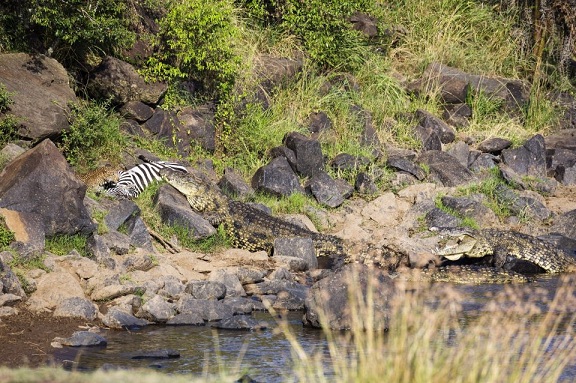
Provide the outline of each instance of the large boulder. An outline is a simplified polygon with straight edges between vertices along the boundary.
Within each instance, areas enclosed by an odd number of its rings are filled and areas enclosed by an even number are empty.
[[[34,218],[40,222],[39,226],[43,229],[46,236],[61,234],[92,233],[96,228],[83,202],[86,190],[86,186],[76,175],[57,148],[50,140],[46,139],[34,148],[29,150],[7,165],[0,175],[0,207],[13,212],[12,215],[22,215],[24,223],[30,221]]]
[[[33,56],[23,53],[11,53],[7,54],[0,54],[0,83],[4,84],[8,91],[12,93],[13,104],[10,105],[10,113],[17,117],[20,124],[18,134],[22,137],[37,140],[56,135],[68,127],[68,103],[76,100],[74,92],[70,87],[68,74],[62,65],[53,59],[42,55]]]
[[[319,281],[312,286],[305,301],[305,307],[306,311],[303,320],[304,324],[315,327],[321,327],[320,319],[323,315],[327,325],[330,329],[339,330],[354,328],[364,328],[368,330],[368,326],[372,326],[371,330],[385,330],[388,326],[389,303],[395,291],[394,285],[391,278],[383,274],[380,270],[357,264],[349,264],[334,274]],[[373,311],[367,310],[364,314],[356,312],[358,305],[366,307],[370,306]],[[349,297],[354,297],[357,302],[352,301]],[[369,296],[372,302],[366,302]],[[372,319],[366,316],[373,315]]]
[[[87,88],[90,97],[98,99],[102,98],[106,99],[110,98],[113,103],[118,104],[124,104],[130,101],[141,101],[147,104],[157,104],[167,89],[167,85],[162,83],[147,83],[143,77],[139,75],[135,68],[131,65],[116,58],[108,56],[101,63],[93,72]]]

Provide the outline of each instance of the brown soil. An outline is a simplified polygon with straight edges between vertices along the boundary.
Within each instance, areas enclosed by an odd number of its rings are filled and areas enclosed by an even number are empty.
[[[51,342],[56,337],[70,337],[74,331],[82,330],[81,326],[88,325],[85,320],[74,318],[54,318],[51,313],[43,313],[37,314],[29,311],[23,306],[18,308],[20,314],[0,318],[0,366],[15,367],[27,366],[36,367],[50,363],[52,350]]]

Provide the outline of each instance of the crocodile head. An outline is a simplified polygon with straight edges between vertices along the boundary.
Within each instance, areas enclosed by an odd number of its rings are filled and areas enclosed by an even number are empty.
[[[429,229],[432,231],[438,232],[441,238],[438,246],[434,252],[438,255],[444,257],[449,260],[454,261],[466,256],[467,257],[481,257],[485,255],[474,251],[477,246],[479,246],[479,240],[474,230],[461,228],[440,228],[434,227]]]
[[[210,181],[202,178],[201,175],[193,172],[186,173],[170,170],[172,169],[162,169],[160,172],[162,179],[172,186],[185,196],[193,209],[197,211],[207,211],[216,209],[218,196],[215,191],[210,189]]]

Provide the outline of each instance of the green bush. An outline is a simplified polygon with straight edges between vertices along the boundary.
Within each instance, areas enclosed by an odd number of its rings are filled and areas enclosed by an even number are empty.
[[[319,66],[325,68],[354,69],[362,63],[365,52],[366,40],[360,33],[352,29],[349,17],[356,11],[371,13],[375,6],[373,1],[363,0],[309,0],[305,2],[298,0],[244,0],[243,4],[249,16],[257,19],[266,24],[274,24],[279,26],[287,32],[294,35],[299,39],[309,55]]]
[[[231,1],[223,0],[212,1],[206,0],[175,0],[170,3],[166,16],[158,21],[159,29],[156,44],[157,53],[148,62],[145,74],[154,78],[171,81],[186,80],[195,80],[201,82],[208,95],[214,96],[225,95],[232,89],[239,66],[239,59],[235,52],[235,43],[238,32],[234,22],[234,10]]]
[[[84,102],[73,105],[70,117],[70,124],[69,129],[63,132],[60,145],[66,158],[70,164],[84,168],[92,168],[103,159],[107,159],[110,163],[117,163],[121,155],[121,151],[126,145],[126,137],[120,132],[120,118],[115,114],[109,111],[106,105],[102,104]]]
[[[0,216],[0,249],[3,249],[10,245],[15,239],[15,234],[11,231],[6,227],[4,219]]]
[[[18,119],[13,115],[8,113],[2,114],[7,111],[9,107],[13,102],[12,97],[12,93],[8,92],[5,86],[0,83],[0,144],[4,144],[10,141],[15,139],[17,136],[18,123]]]
[[[134,42],[135,34],[129,30],[130,20],[128,13],[130,1],[126,0],[119,1],[113,0],[28,0],[24,6],[30,8],[30,19],[31,27],[40,29],[43,47],[47,51],[51,51],[53,56],[61,62],[74,64],[85,62],[86,54],[93,53],[99,55],[114,54],[125,48],[129,47]]]

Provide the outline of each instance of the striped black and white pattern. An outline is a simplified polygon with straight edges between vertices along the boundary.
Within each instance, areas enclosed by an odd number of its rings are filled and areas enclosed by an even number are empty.
[[[104,187],[105,191],[108,195],[120,198],[135,198],[147,187],[153,182],[161,179],[160,170],[167,168],[176,171],[187,172],[187,168],[174,162],[160,161],[148,161],[127,170],[119,172],[117,182],[108,182]]]

